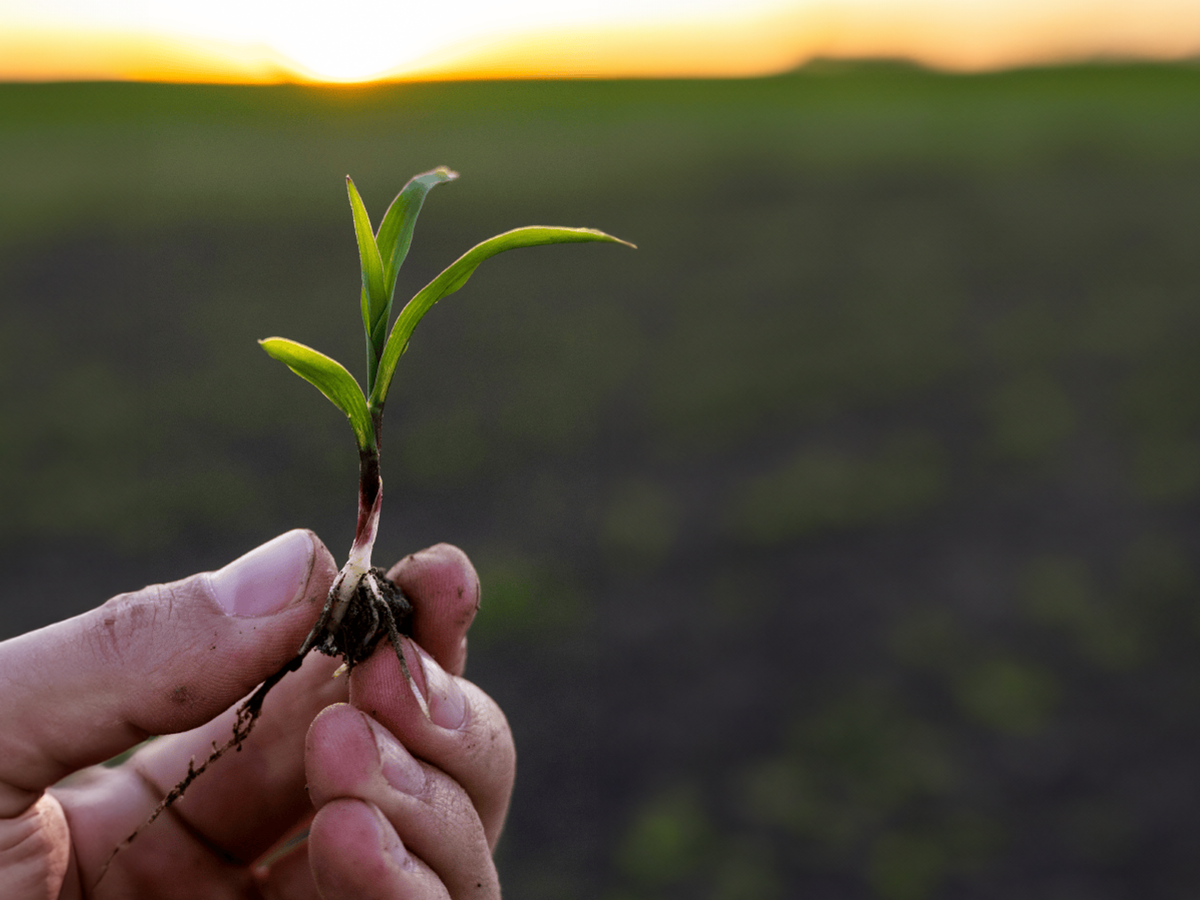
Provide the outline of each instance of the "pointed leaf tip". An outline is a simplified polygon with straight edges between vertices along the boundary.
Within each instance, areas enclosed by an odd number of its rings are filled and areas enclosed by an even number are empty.
[[[384,267],[371,223],[363,202],[352,179],[347,175],[347,186],[360,258],[362,288],[361,295],[361,309],[368,351],[368,390],[374,381],[379,353],[374,347],[382,345],[382,338],[376,340],[373,336],[377,330],[384,333],[390,307],[390,296],[385,286]]]
[[[385,299],[377,309],[373,307],[368,325],[368,358],[373,366],[377,366],[384,350],[397,276],[410,248],[415,224],[427,195],[436,185],[458,179],[458,174],[444,165],[414,176],[395,197],[380,223],[375,239],[382,266],[382,283]],[[367,390],[373,389],[375,373],[371,373]]]
[[[507,250],[549,244],[600,241],[635,246],[628,242],[596,229],[541,226],[526,226],[497,235],[473,247],[448,267],[413,297],[400,312],[379,358],[379,365],[375,381],[369,389],[369,404],[371,409],[381,409],[386,399],[398,360],[407,347],[410,336],[421,319],[436,302],[460,289],[483,261]]]

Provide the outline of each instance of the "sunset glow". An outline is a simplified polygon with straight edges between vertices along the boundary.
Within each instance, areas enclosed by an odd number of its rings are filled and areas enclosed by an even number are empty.
[[[574,0],[517,0],[504,4],[474,0],[445,0],[434,8],[390,0],[207,0],[202,4],[184,0],[104,0],[0,0],[0,80],[136,79],[178,81],[300,81],[355,82],[370,80],[493,77],[598,77],[743,76],[779,73],[813,58],[901,58],[944,69],[975,70],[1100,58],[1179,59],[1200,56],[1200,4],[1190,0],[783,0],[609,0],[604,4]]]

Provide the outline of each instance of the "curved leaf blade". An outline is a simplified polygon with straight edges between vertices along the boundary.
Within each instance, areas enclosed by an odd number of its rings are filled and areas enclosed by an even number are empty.
[[[483,261],[504,251],[524,247],[550,244],[594,241],[616,243],[631,247],[636,245],[594,229],[541,226],[526,226],[497,235],[471,248],[412,298],[400,312],[380,358],[377,376],[371,389],[369,404],[371,409],[377,410],[383,406],[398,360],[405,350],[413,330],[429,309],[441,299],[460,289]]]
[[[312,348],[292,340],[276,337],[259,340],[264,350],[272,357],[284,363],[295,373],[316,387],[348,417],[360,449],[373,449],[375,445],[374,429],[363,392],[353,377],[340,363]]]
[[[361,308],[367,343],[369,385],[373,382],[379,357],[374,336],[376,329],[380,332],[380,345],[387,326],[389,301],[384,281],[383,265],[370,221],[363,202],[351,178],[347,176],[347,189],[351,205],[359,253],[362,276]]]
[[[415,224],[427,195],[437,185],[458,179],[459,174],[446,167],[442,166],[430,171],[414,176],[398,194],[386,212],[376,235],[376,241],[382,261],[384,285],[387,291],[389,308],[394,293],[396,278],[410,248]],[[382,355],[384,341],[381,336],[376,353]]]

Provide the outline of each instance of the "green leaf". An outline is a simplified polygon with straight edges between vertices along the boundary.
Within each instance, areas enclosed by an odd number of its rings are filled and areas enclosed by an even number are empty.
[[[353,377],[340,363],[312,348],[288,339],[274,337],[258,341],[265,351],[274,358],[283,362],[295,373],[315,386],[348,417],[360,450],[373,450],[375,445],[374,429],[363,392]]]
[[[445,167],[438,168],[413,177],[395,198],[387,210],[376,234],[375,241],[382,263],[382,284],[386,295],[381,308],[371,310],[372,318],[368,326],[368,361],[369,367],[368,390],[373,387],[376,367],[384,349],[397,275],[409,251],[416,221],[428,192],[438,184],[456,179],[458,174]]]
[[[368,390],[374,382],[379,356],[373,335],[377,329],[381,334],[386,332],[389,309],[389,296],[384,284],[383,265],[368,214],[361,198],[351,178],[347,176],[347,188],[351,204],[359,252],[362,275],[361,305],[367,345],[368,367]]]
[[[539,226],[531,226],[512,230],[493,237],[475,246],[448,267],[409,301],[401,311],[393,328],[380,359],[377,375],[371,390],[369,403],[372,410],[379,410],[383,406],[398,360],[407,347],[410,336],[421,319],[436,302],[460,289],[483,261],[504,251],[521,247],[559,243],[600,241],[618,243],[631,247],[635,245],[594,229]]]
[[[376,241],[382,259],[384,284],[387,290],[389,307],[394,293],[396,278],[409,250],[416,221],[426,196],[434,186],[457,179],[459,174],[445,167],[439,167],[433,170],[413,177],[395,198],[385,214],[376,235]],[[378,355],[382,353],[384,343],[382,335],[377,348]]]

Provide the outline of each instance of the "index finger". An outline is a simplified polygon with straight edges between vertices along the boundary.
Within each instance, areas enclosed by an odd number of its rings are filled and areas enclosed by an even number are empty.
[[[421,598],[414,606],[412,636],[445,670],[460,677],[465,669],[467,653],[467,633],[479,607],[481,592],[478,575],[466,554],[456,546],[441,543],[407,556],[388,571],[388,578],[398,585],[408,596]]]

